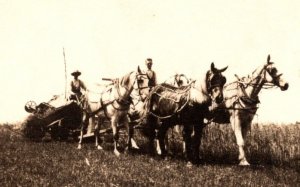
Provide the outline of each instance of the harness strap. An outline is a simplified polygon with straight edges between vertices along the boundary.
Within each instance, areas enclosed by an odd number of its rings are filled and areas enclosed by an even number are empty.
[[[128,110],[130,106],[130,103],[126,104],[123,103],[118,100],[114,100],[112,103],[113,108],[120,111]],[[120,106],[118,108],[114,103],[116,103]],[[121,107],[124,106],[123,108]]]
[[[100,97],[100,101],[101,107],[99,108],[103,108],[104,114],[107,119],[111,119],[110,118],[108,115],[107,108],[105,107],[112,103],[114,102],[112,101],[111,101],[108,103],[107,103],[104,105],[102,97]]]
[[[130,105],[130,101],[128,101],[121,97],[120,88],[119,83],[119,79],[117,79],[115,85],[118,95],[118,99],[117,97],[116,100],[118,103],[118,104],[123,105]],[[125,89],[127,90],[126,87]]]
[[[172,117],[180,113],[186,106],[189,102],[190,98],[190,92],[188,92],[186,101],[180,108],[176,110],[173,114],[165,116],[160,116],[149,110],[149,113],[155,117],[159,119],[167,119]],[[172,100],[176,103],[180,102],[178,101],[176,101],[176,100],[164,97],[163,98],[170,100]],[[155,94],[158,94],[156,95],[163,97],[159,94],[155,92]]]

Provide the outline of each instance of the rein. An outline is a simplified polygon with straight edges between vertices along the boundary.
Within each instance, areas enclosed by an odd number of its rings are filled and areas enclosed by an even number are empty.
[[[254,89],[259,87],[261,83],[261,74],[264,74],[264,77],[266,77],[266,73],[269,71],[265,68],[268,66],[264,66],[264,67],[257,76],[253,78],[253,75],[256,71],[252,72],[252,78],[248,81],[247,82],[236,75],[235,75],[238,80],[231,83],[225,86],[226,87],[233,84],[237,83],[237,88],[229,89],[232,90],[238,90],[238,86],[242,91],[243,95],[242,96],[238,96],[237,94],[231,97],[227,98],[225,98],[223,102],[224,102],[233,98],[237,98],[236,99],[232,104],[230,107],[223,107],[219,109],[232,110],[244,110],[254,114],[256,113],[251,111],[256,110],[259,108],[257,107],[246,107],[245,105],[249,104],[250,105],[255,105],[259,103],[259,100],[257,96],[257,98],[253,98],[247,94],[246,89],[248,86],[252,86]],[[260,88],[267,89],[274,88],[276,85],[273,83],[263,83],[262,87]],[[238,104],[243,108],[236,108],[234,105]],[[252,83],[255,81],[257,83]]]
[[[100,98],[100,103],[101,107],[95,111],[93,112],[89,112],[85,110],[85,112],[89,115],[93,115],[100,111],[101,110],[103,110],[106,117],[107,118],[109,119],[108,115],[107,108],[108,105],[112,105],[112,106],[115,110],[124,111],[128,110],[132,102],[130,98],[130,95],[128,95],[128,92],[131,92],[134,88],[133,87],[137,80],[137,77],[141,75],[147,75],[145,74],[140,74],[136,73],[135,78],[133,83],[129,88],[124,86],[123,86],[127,92],[123,97],[120,90],[120,83],[119,79],[115,79],[112,81],[114,82],[108,85],[115,85],[115,89],[117,90],[117,95],[114,100],[108,102],[104,102],[102,99],[102,95]],[[139,94],[141,98],[141,94],[139,90],[144,89],[149,87],[140,87],[138,83],[138,85]],[[102,92],[102,94],[107,92]],[[126,98],[124,97],[129,96]]]
[[[122,105],[126,107],[124,108],[130,107],[128,106],[132,103],[127,99],[124,99],[124,95],[123,98],[120,91],[119,79],[117,79],[115,84],[115,88],[116,88],[118,94],[118,98],[115,98],[114,102],[115,100],[119,105],[123,106]],[[125,91],[129,91],[132,90],[127,88],[127,87],[123,87],[127,90]],[[114,108],[118,110],[118,109],[114,107]],[[125,94],[124,94],[125,96],[127,95]],[[133,85],[135,82],[134,80],[134,82]]]

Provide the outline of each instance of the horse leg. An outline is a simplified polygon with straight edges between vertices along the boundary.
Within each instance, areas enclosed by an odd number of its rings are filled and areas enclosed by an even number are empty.
[[[128,118],[126,115],[124,122],[127,129],[128,134],[127,143],[127,149],[129,150],[133,148],[135,149],[139,149],[139,148],[136,143],[134,139],[133,140],[134,131],[133,127],[130,123],[129,125]]]
[[[166,124],[162,124],[158,131],[158,136],[157,134],[158,138],[157,136],[159,144],[159,145],[161,152],[161,156],[164,157],[168,154],[167,153],[165,147],[165,140],[166,134],[168,130],[168,126]]]
[[[162,148],[161,150],[159,139],[155,139],[156,145],[156,152],[158,155],[162,155]]]
[[[154,156],[156,152],[155,149],[155,142],[158,146],[159,144],[156,138],[156,130],[153,128],[148,128],[147,130],[148,132],[147,131],[148,136],[147,134],[148,138],[148,150],[149,148],[148,153],[149,151],[150,155]]]
[[[81,125],[80,134],[79,141],[77,149],[81,149],[82,147],[82,143],[83,139],[84,129],[85,129],[88,122],[88,117],[86,113],[83,113],[83,115]]]
[[[171,154],[171,151],[169,141],[169,134],[172,133],[173,134],[174,129],[172,128],[168,128],[170,129],[166,131],[166,134],[164,138],[165,149],[168,154]]]
[[[239,151],[239,158],[238,156],[239,161],[239,165],[245,166],[246,165],[250,165],[246,159],[245,155],[244,146],[245,145],[244,140],[242,133],[242,124],[240,119],[238,115],[239,114],[238,111],[233,111],[234,113],[235,114],[231,116],[231,124],[234,131],[235,136]]]
[[[146,128],[143,130],[146,135],[148,139],[148,151],[150,155],[154,156],[156,154],[155,147],[156,138],[157,136],[156,129],[158,125],[157,123],[158,123],[157,119],[150,115],[148,115],[146,119]]]
[[[193,158],[195,163],[199,163],[200,159],[199,155],[200,151],[200,147],[201,143],[202,133],[204,126],[203,124],[196,124],[198,125],[194,125],[194,129],[193,144],[192,142],[193,148]]]
[[[169,145],[168,137],[169,129],[172,130],[174,129],[170,128],[166,128],[166,127],[169,122],[167,122],[165,121],[157,131],[156,147],[156,151],[158,155],[162,155],[170,152]],[[161,146],[164,146],[162,150]],[[163,137],[160,137],[161,136]]]
[[[83,133],[83,124],[81,125],[80,134],[79,141],[77,149],[81,149],[82,147],[81,143],[82,145]]]
[[[117,148],[118,144],[119,137],[119,133],[117,125],[118,125],[117,121],[114,116],[111,120],[111,125],[113,133],[114,147],[114,153],[116,156],[120,156],[120,153]]]
[[[166,134],[164,141],[165,141],[165,148],[168,153],[168,154],[172,154],[174,153],[171,149],[169,141],[169,137],[171,136],[173,140],[175,135],[176,134],[181,134],[179,135],[183,134],[180,132],[180,124],[179,126],[178,124],[170,128],[169,129]],[[184,144],[183,145],[184,147]]]
[[[185,144],[186,152],[185,151],[187,160],[190,163],[191,162],[193,157],[192,156],[192,145],[191,147],[192,139],[191,137],[192,131],[193,130],[191,125],[187,124],[185,124],[183,130],[183,139]]]
[[[175,125],[174,130],[175,128],[175,133],[179,135],[181,137],[183,136],[183,132],[181,128],[180,124],[176,124],[178,125]],[[186,147],[185,142],[181,139],[180,140],[182,144],[182,154],[185,155],[186,153]]]
[[[99,131],[101,127],[101,123],[104,121],[100,119],[98,119],[96,124],[95,125],[94,135],[95,137],[95,145],[98,150],[103,150],[103,147],[99,144],[100,136]],[[95,118],[94,116],[93,122],[95,122]]]
[[[247,135],[250,130],[251,126],[251,123],[253,118],[249,116],[249,117],[250,118],[241,120],[242,136],[243,137],[245,146],[247,145],[247,140],[246,142]],[[241,165],[250,165],[246,158],[246,154],[244,152],[244,158],[242,163],[239,164]]]
[[[139,149],[139,148],[136,142],[133,137],[134,135],[134,129],[132,125],[133,124],[128,123],[128,118],[127,116],[128,131],[128,141],[130,141],[130,144],[129,142],[127,143],[131,145],[131,148],[138,149]]]

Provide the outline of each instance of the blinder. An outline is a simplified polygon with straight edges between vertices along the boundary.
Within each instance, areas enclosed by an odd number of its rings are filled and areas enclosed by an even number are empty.
[[[221,74],[219,73],[215,74],[211,74],[211,72],[208,72],[207,74],[206,81],[207,89],[210,93],[212,89],[216,87],[223,87],[225,85],[226,81],[226,77],[225,77]]]

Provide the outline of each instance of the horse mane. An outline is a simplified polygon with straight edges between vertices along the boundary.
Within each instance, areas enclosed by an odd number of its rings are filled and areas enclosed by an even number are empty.
[[[129,83],[131,74],[133,73],[133,71],[123,76],[120,81],[121,86],[122,86],[126,87]]]
[[[192,86],[190,99],[194,102],[200,103],[204,103],[208,101],[209,100],[207,86],[206,78],[209,71],[209,70],[202,74],[201,73],[201,77],[195,80],[197,81],[194,82],[194,86]]]
[[[198,82],[198,85],[200,85],[200,89],[201,93],[205,94],[205,96],[208,92],[207,78],[210,70],[208,70],[207,72],[206,70],[205,76],[203,73],[201,78],[200,76],[200,80],[199,78],[196,83]]]

